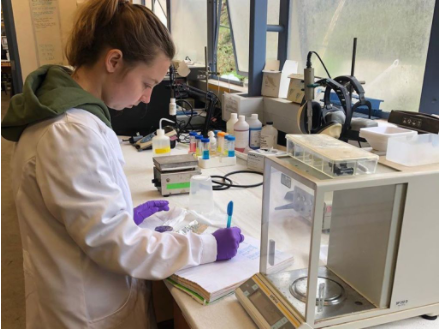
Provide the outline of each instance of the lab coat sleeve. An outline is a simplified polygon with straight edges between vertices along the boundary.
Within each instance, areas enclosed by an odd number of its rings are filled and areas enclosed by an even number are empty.
[[[102,133],[92,128],[76,123],[63,123],[55,123],[41,139],[37,147],[36,178],[46,205],[52,215],[64,225],[70,236],[89,257],[101,266],[116,272],[127,274],[137,278],[150,279],[164,279],[180,269],[201,264],[215,261],[217,253],[217,244],[213,235],[197,235],[192,233],[185,235],[174,233],[158,233],[154,231],[137,227],[132,219],[132,212],[124,199],[122,191],[116,182],[115,176],[125,174],[116,172],[111,164],[116,161],[104,139]]]

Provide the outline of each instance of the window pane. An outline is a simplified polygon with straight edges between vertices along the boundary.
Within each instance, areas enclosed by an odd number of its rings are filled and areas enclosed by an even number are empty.
[[[167,11],[166,4],[166,0],[156,0],[155,3],[154,8],[154,12],[156,15],[165,26],[167,26],[167,18],[166,9]]]
[[[220,72],[220,77],[227,79],[231,81],[242,81],[245,77],[241,76],[237,74],[234,51],[232,40],[231,32],[228,15],[227,4],[227,0],[222,0],[219,33],[217,49],[217,71]]]
[[[276,60],[277,59],[278,51],[278,33],[274,32],[267,32],[266,47],[266,59],[272,59]]]
[[[207,45],[207,0],[173,0],[171,4],[171,33],[177,49],[177,53],[175,59],[183,60],[187,55],[193,61],[205,64],[204,55],[204,49]]]
[[[379,109],[387,111],[398,109],[418,111],[430,34],[434,6],[435,0],[389,0],[385,1],[377,0],[295,0],[293,4],[290,35],[290,47],[289,58],[299,62],[299,70],[303,70],[308,51],[312,50],[318,52],[332,76],[346,75],[351,73],[352,48],[353,38],[357,36],[357,55],[355,67],[355,76],[360,80],[366,81],[365,89],[366,97],[384,100]],[[312,61],[316,76],[326,77],[325,71],[314,55]]]
[[[229,11],[235,42],[238,69],[242,72],[248,72],[249,54],[249,41],[250,19],[250,0],[228,0]],[[267,24],[274,25],[279,25],[279,8],[280,0],[268,0]],[[270,48],[270,55],[267,51],[266,59],[277,59],[277,33],[267,33],[267,49],[275,44],[275,48]]]

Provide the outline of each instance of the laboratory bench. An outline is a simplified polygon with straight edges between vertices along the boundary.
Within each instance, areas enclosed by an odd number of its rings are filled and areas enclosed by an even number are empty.
[[[240,304],[234,295],[228,296],[223,299],[208,306],[203,306],[184,293],[165,281],[166,286],[172,296],[174,308],[175,327],[184,328],[186,325],[191,328],[258,328]],[[132,194],[133,205],[138,205],[146,201],[156,199],[165,199],[170,202],[170,206],[187,207],[189,198],[189,194],[171,196],[166,198],[162,197],[151,181],[153,177],[153,155],[151,150],[139,152],[132,146],[128,144],[121,144],[122,150],[126,163],[124,168]],[[243,234],[259,239],[261,234],[262,190],[262,186],[248,189],[235,188],[219,191],[214,191],[215,203],[225,212],[229,201],[234,201],[234,207],[233,224],[241,228]],[[417,317],[408,319],[381,325],[375,328],[439,328],[439,319],[431,321]],[[224,175],[233,171],[247,169],[245,162],[238,158],[237,165],[210,169],[202,169],[202,174],[213,175]],[[253,174],[238,174],[231,179],[239,184],[251,184],[260,182],[263,177]],[[171,151],[173,155],[186,154],[189,148],[181,145]],[[155,290],[164,289],[163,285],[158,285]],[[168,309],[173,308],[167,304]]]

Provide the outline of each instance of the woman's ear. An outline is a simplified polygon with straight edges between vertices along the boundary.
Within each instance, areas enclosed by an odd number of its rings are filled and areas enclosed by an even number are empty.
[[[113,73],[118,69],[122,67],[123,61],[123,56],[122,52],[118,49],[112,49],[107,52],[105,59],[105,65],[106,69],[109,73]]]

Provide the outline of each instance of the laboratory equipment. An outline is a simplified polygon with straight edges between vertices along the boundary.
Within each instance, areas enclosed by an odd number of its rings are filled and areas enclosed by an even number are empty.
[[[203,138],[202,140],[201,138],[202,146],[201,150],[202,158],[203,160],[207,160],[210,159],[210,142],[209,138]]]
[[[225,152],[227,157],[235,157],[235,142],[236,138],[235,137],[231,135],[228,135],[224,138],[226,139],[226,143]]]
[[[219,131],[217,135],[217,152],[219,156],[222,156],[224,154],[225,144],[225,136],[228,134],[224,132]]]
[[[196,155],[197,157],[201,156],[202,141],[200,141],[204,138],[203,137],[202,135],[197,135],[195,136],[196,142]]]
[[[276,148],[277,144],[278,134],[278,130],[273,126],[273,122],[272,121],[268,121],[261,131],[261,143],[260,148],[266,148],[264,149],[272,148]]]
[[[386,159],[393,162],[407,166],[416,166],[434,164],[439,164],[439,134],[419,134],[419,135],[396,137],[389,139],[388,146],[388,150],[386,155]]]
[[[226,126],[226,130],[228,134],[234,135],[234,126],[238,120],[238,114],[236,113],[230,113],[230,119],[227,121]]]
[[[439,165],[411,168],[389,163],[382,156],[375,174],[333,178],[290,156],[270,156],[265,159],[261,239],[260,271],[237,289],[235,294],[244,308],[260,328],[355,328],[368,327],[422,315],[433,318],[439,314],[439,288],[437,281],[439,270],[439,239],[439,204],[436,199],[439,194]],[[327,212],[331,212],[329,226],[325,228],[324,221]],[[281,207],[287,203],[291,203],[290,207]]]
[[[196,153],[196,150],[197,142],[195,137],[198,135],[197,133],[192,131],[192,132],[189,133],[190,142],[189,147],[189,153]]]
[[[249,147],[252,149],[259,149],[260,147],[262,124],[259,120],[257,114],[252,114],[250,118],[248,119],[249,129]]]
[[[413,136],[417,135],[417,131],[402,128],[398,127],[388,126],[376,126],[378,127],[362,128],[360,130],[359,136],[365,139],[369,144],[372,148],[378,151],[387,151],[388,141],[391,137],[409,136]]]
[[[190,184],[190,180],[192,176],[201,174],[201,170],[199,169],[197,160],[191,155],[185,154],[187,155],[178,155],[158,157],[153,157],[154,169],[154,178],[152,182],[162,195],[165,196],[189,193]]]
[[[171,153],[170,138],[169,136],[165,135],[165,131],[162,127],[162,120],[167,121],[173,123],[175,122],[165,118],[162,118],[159,123],[159,128],[156,132],[157,134],[152,140],[153,155],[160,156],[168,155]]]
[[[241,115],[239,118],[238,122],[234,125],[235,136],[236,140],[235,145],[235,150],[243,153],[248,146],[249,140],[249,125],[245,120],[245,116]]]
[[[286,134],[287,146],[287,153],[298,160],[332,177],[361,175],[374,173],[378,162],[379,156],[324,134],[310,135],[306,135]]]
[[[191,177],[190,181],[189,210],[193,210],[202,215],[208,215],[214,212],[214,203],[213,196],[212,181],[210,176],[200,175],[195,175]]]
[[[217,154],[217,139],[216,139],[214,131],[209,131],[208,136],[209,136],[210,144],[210,155],[213,156]]]
[[[400,127],[418,131],[420,133],[430,133],[437,134],[439,131],[439,117],[432,115],[419,112],[406,111],[396,110],[392,110],[389,115],[388,122],[395,124]]]

